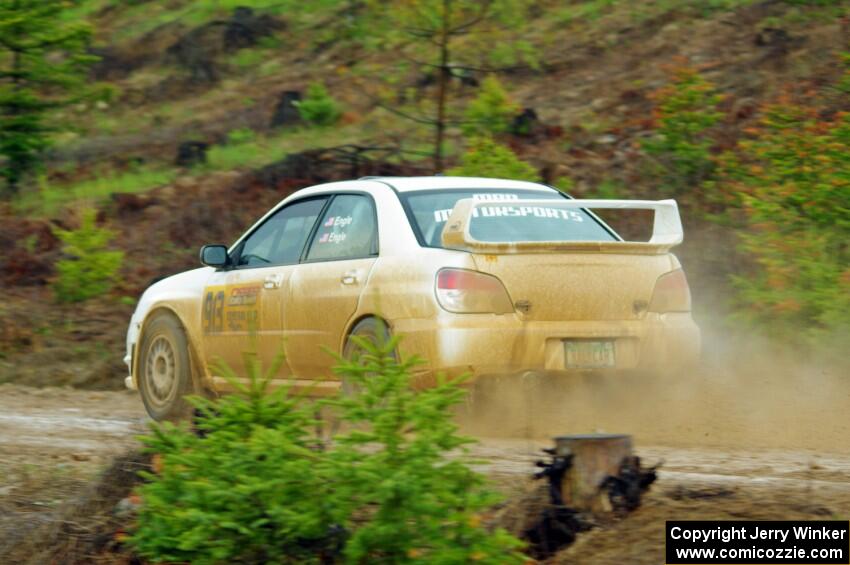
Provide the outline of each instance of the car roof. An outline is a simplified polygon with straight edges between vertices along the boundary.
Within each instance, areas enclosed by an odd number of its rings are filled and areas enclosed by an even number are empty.
[[[460,189],[515,190],[520,189],[558,192],[557,190],[542,184],[524,181],[478,177],[444,176],[399,177],[384,176],[364,177],[359,180],[365,180],[381,182],[389,185],[399,192],[405,192],[423,190],[446,189]]]

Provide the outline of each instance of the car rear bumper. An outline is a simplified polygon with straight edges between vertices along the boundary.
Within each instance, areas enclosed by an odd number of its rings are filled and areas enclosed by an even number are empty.
[[[474,376],[515,373],[525,371],[566,372],[587,371],[567,367],[564,341],[572,339],[614,341],[615,365],[608,369],[644,371],[684,369],[697,363],[700,352],[700,331],[689,313],[666,314],[647,314],[640,320],[620,321],[531,322],[522,320],[519,315],[446,315],[434,320],[401,320],[393,323],[393,331],[403,336],[400,348],[404,355],[416,354],[424,358],[432,372],[444,372],[450,376],[470,372]]]

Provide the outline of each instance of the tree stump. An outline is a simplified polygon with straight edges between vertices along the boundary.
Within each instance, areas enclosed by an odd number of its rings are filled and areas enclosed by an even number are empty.
[[[575,510],[593,512],[604,512],[612,509],[606,491],[601,487],[606,478],[619,475],[621,464],[625,458],[632,456],[632,442],[630,436],[621,434],[584,434],[555,437],[557,456],[572,456],[572,464],[563,477],[561,485],[564,504]]]
[[[302,94],[298,91],[291,90],[281,92],[270,123],[271,127],[289,126],[300,125],[303,121],[297,107],[297,103],[302,100]]]
[[[181,143],[178,147],[177,155],[175,159],[175,164],[180,167],[190,167],[199,164],[203,164],[207,162],[207,151],[209,148],[209,144],[201,141],[187,141]]]

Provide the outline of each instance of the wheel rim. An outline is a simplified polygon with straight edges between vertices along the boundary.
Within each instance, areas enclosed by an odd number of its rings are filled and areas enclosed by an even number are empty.
[[[167,403],[173,395],[177,380],[177,359],[174,346],[166,336],[158,336],[153,341],[149,349],[146,361],[145,379],[149,398],[155,405],[161,406]]]

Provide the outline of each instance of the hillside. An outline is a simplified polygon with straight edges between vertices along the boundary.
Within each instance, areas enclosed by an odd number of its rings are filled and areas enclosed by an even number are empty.
[[[203,243],[232,241],[260,214],[292,191],[313,183],[370,174],[431,174],[431,126],[404,119],[392,101],[411,98],[418,107],[430,110],[436,87],[427,67],[411,65],[380,45],[384,28],[370,29],[369,3],[326,1],[304,5],[286,0],[220,1],[77,0],[63,18],[90,23],[93,34],[89,51],[99,57],[88,77],[96,95],[55,112],[55,120],[68,126],[56,135],[44,172],[29,182],[17,197],[0,207],[0,273],[8,299],[0,305],[0,381],[115,388],[122,384],[122,337],[136,296],[154,279],[194,266],[198,249]],[[678,68],[695,69],[719,94],[719,119],[709,128],[712,159],[736,147],[761,120],[767,104],[818,99],[817,115],[828,121],[850,109],[847,101],[827,94],[846,72],[840,56],[850,45],[849,2],[659,0],[639,3],[609,0],[534,3],[527,11],[519,35],[535,57],[460,73],[452,79],[451,111],[458,116],[479,93],[486,78],[496,75],[524,119],[495,137],[534,167],[544,181],[564,185],[576,196],[678,198],[685,212],[686,242],[678,251],[694,289],[696,314],[706,326],[725,325],[738,306],[729,275],[750,272],[758,261],[739,250],[738,225],[711,221],[708,216],[725,210],[710,193],[711,183],[663,187],[644,144],[659,128],[659,93],[669,86]],[[119,280],[110,292],[79,304],[57,304],[50,286],[63,251],[53,229],[76,227],[87,206],[95,206],[99,223],[117,233],[112,245],[125,253]],[[342,113],[333,126],[307,124],[290,101],[322,82]],[[457,163],[470,137],[453,124],[446,133],[447,166]]]

